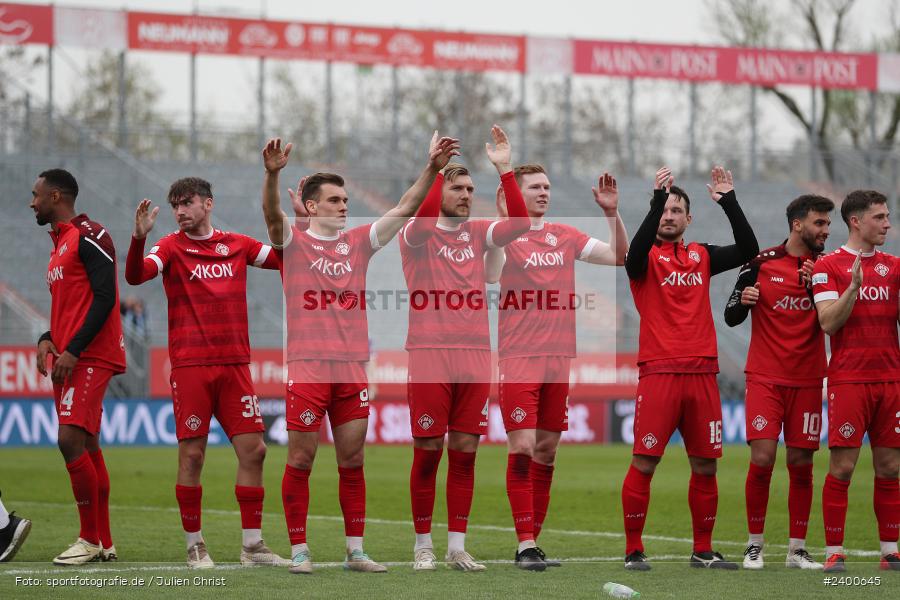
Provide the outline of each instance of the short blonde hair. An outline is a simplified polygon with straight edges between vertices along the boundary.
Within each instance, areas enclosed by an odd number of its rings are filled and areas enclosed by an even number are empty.
[[[515,167],[514,174],[517,184],[521,186],[522,182],[523,176],[527,174],[546,174],[546,171],[542,165],[534,163],[532,164],[525,164]]]
[[[448,163],[444,169],[444,176],[445,180],[451,182],[460,176],[466,176],[470,174],[467,168],[461,164],[457,163]]]

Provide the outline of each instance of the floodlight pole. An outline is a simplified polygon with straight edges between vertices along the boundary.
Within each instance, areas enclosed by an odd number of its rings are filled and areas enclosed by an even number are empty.
[[[816,86],[811,87],[811,112],[809,122],[809,132],[810,160],[810,179],[815,182],[818,178],[818,141],[815,127],[817,116],[817,99]]]
[[[519,82],[520,86],[519,93],[518,114],[518,124],[519,134],[516,146],[519,147],[519,164],[524,163],[528,161],[528,145],[527,122],[526,99],[526,90],[527,86],[526,75],[524,71],[520,74]]]
[[[191,162],[197,162],[198,156],[197,121],[196,66],[196,52],[191,52],[189,64],[190,65],[189,74],[190,108],[189,106],[190,116],[190,121],[189,150]]]
[[[265,103],[265,58],[260,56],[258,60],[258,84],[257,95],[258,109],[257,132],[257,148],[263,148],[266,142],[265,132],[266,126]]]
[[[326,85],[325,112],[325,126],[327,162],[332,165],[335,161],[333,121],[333,69],[331,60],[326,60],[326,66],[325,81]]]
[[[758,173],[758,129],[757,122],[758,118],[757,95],[757,87],[750,85],[750,149],[750,178],[755,180]]]
[[[689,175],[692,177],[697,174],[697,157],[696,134],[697,92],[697,82],[691,81],[689,85],[689,129],[688,133],[689,141]]]
[[[627,108],[627,163],[628,173],[632,176],[636,174],[637,169],[636,164],[635,116],[635,82],[634,78],[628,78]]]
[[[874,170],[878,161],[878,146],[876,126],[877,93],[874,89],[869,92],[869,112],[868,116],[869,124],[869,135],[870,139],[869,146],[869,150],[866,154],[866,161],[867,183],[870,187],[874,187]]]
[[[47,118],[48,128],[47,133],[48,149],[48,153],[52,152],[55,148],[56,142],[54,119],[54,49],[53,45],[48,45],[47,66],[48,66],[47,77]]]
[[[390,143],[391,153],[390,162],[392,167],[396,167],[399,156],[399,126],[400,110],[399,87],[399,78],[398,67],[395,65],[391,67],[391,122]],[[398,173],[398,169],[392,168],[392,173],[394,173],[393,186],[394,197],[399,198],[402,193],[402,181]]]
[[[124,50],[119,53],[117,74],[118,78],[118,84],[117,111],[118,121],[117,132],[118,136],[117,145],[123,149],[127,147],[126,113],[127,107],[126,62],[126,55]]]
[[[568,177],[572,176],[573,132],[572,97],[572,75],[566,75],[564,82],[564,143],[563,172]]]

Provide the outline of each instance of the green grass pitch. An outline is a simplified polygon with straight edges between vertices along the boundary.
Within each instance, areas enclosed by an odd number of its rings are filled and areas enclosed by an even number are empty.
[[[309,542],[317,568],[312,576],[291,575],[281,568],[239,568],[240,522],[233,490],[236,463],[230,448],[210,448],[203,478],[203,533],[218,570],[199,573],[205,577],[219,578],[219,585],[194,585],[195,572],[184,568],[185,547],[174,496],[175,448],[108,448],[105,454],[112,482],[111,511],[113,534],[121,562],[76,569],[53,568],[50,560],[77,536],[77,517],[62,459],[55,449],[0,449],[0,483],[6,507],[35,522],[28,540],[13,562],[0,565],[0,598],[238,597],[267,598],[598,598],[604,581],[621,582],[641,592],[643,598],[725,598],[900,597],[900,573],[878,571],[877,531],[873,512],[871,454],[864,448],[850,493],[847,535],[849,585],[825,585],[823,573],[788,570],[783,564],[787,538],[787,475],[781,449],[772,484],[767,523],[766,569],[760,572],[689,569],[691,527],[687,501],[688,464],[682,448],[671,447],[653,481],[645,544],[654,567],[650,573],[629,573],[622,569],[623,544],[620,491],[631,448],[620,446],[563,446],[558,458],[549,517],[539,543],[549,555],[567,560],[561,568],[538,573],[520,572],[511,563],[516,545],[505,489],[505,448],[485,445],[479,453],[474,501],[466,549],[489,565],[486,573],[470,574],[441,569],[431,573],[414,573],[411,568],[413,536],[409,505],[408,474],[412,453],[409,447],[374,446],[367,449],[368,522],[365,549],[374,559],[390,564],[385,575],[349,573],[340,569],[344,548],[333,450],[323,445],[311,479]],[[730,559],[740,561],[746,537],[743,489],[749,452],[742,446],[727,446],[719,472],[719,511],[714,540],[716,548]],[[290,554],[279,492],[286,449],[272,446],[267,457],[264,536],[271,547],[283,555]],[[827,462],[827,450],[817,453],[814,498],[808,540],[809,550],[822,561],[821,487]],[[439,559],[446,549],[445,458],[438,480],[434,538]],[[74,577],[127,580],[128,586],[98,588],[81,585],[50,587],[51,579]],[[39,586],[26,586],[15,578],[37,579]],[[143,578],[143,588],[130,585],[135,578]],[[185,585],[175,585],[170,578],[186,580]]]

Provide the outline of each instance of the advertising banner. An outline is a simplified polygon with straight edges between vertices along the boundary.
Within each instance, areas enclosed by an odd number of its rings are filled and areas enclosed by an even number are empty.
[[[55,44],[53,22],[53,10],[51,6],[5,3],[0,3],[0,44],[18,45],[29,44],[38,44],[51,45]]]

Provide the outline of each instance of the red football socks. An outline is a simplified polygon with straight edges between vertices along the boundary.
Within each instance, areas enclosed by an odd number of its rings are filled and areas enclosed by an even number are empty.
[[[286,464],[282,482],[282,498],[290,544],[294,545],[306,543],[306,531],[309,506],[309,482],[310,470],[296,468]]]
[[[448,516],[448,532],[454,532],[465,533],[472,502],[474,486],[474,470],[476,454],[448,449],[448,455],[449,463],[446,492]]]
[[[506,474],[506,481],[507,493],[511,509],[518,541],[534,540],[534,513],[530,469],[532,462],[530,455],[513,453],[508,455],[508,462]]]
[[[622,501],[626,542],[626,555],[630,554],[635,551],[643,551],[644,549],[641,538],[646,519],[650,495],[650,484],[653,474],[645,474],[631,465],[627,473],[622,488]]]
[[[897,478],[890,479],[875,477],[873,499],[874,507],[879,533],[880,542],[897,542],[900,522],[900,485]]]
[[[235,485],[235,495],[240,509],[242,529],[261,529],[262,516],[264,497],[264,488],[262,487]]]
[[[426,534],[431,532],[431,526],[434,507],[437,471],[443,451],[442,449],[432,450],[414,447],[413,463],[410,474],[410,493],[414,526],[416,534]]]
[[[189,486],[175,485],[176,497],[179,507],[184,531],[188,533],[192,533],[200,531],[201,527],[201,512],[202,486]]]
[[[771,479],[773,467],[762,467],[750,462],[745,484],[745,500],[749,534],[763,534],[767,509]]]
[[[547,513],[550,500],[550,491],[554,469],[554,465],[545,465],[532,461],[530,467],[530,474],[532,490],[534,518],[534,538],[536,541],[542,529],[542,527]]]
[[[843,544],[845,522],[848,504],[848,489],[850,485],[850,480],[844,481],[837,479],[829,473],[825,479],[822,496],[823,521],[825,529],[825,540],[827,546],[842,546]]]
[[[694,552],[708,552],[712,550],[712,534],[716,518],[718,498],[717,482],[716,475],[703,475],[692,472],[689,484],[688,500],[692,518],[694,545]]]
[[[109,511],[110,480],[103,456],[102,451],[98,449],[96,452],[88,452],[96,473],[98,494],[97,509],[97,524],[99,537],[103,547],[108,549],[114,545],[111,537]]]
[[[366,509],[366,489],[363,466],[348,468],[338,467],[339,477],[339,500],[344,519],[345,529],[345,535],[349,537],[362,537],[364,533]]]
[[[806,539],[809,518],[813,496],[813,463],[804,465],[788,465],[789,477],[789,493],[788,497],[789,519],[789,538]]]
[[[98,493],[98,480],[96,471],[88,452],[84,452],[80,457],[65,465],[70,477],[73,493],[79,513],[80,525],[79,537],[91,544],[98,545],[99,541],[97,517]]]

